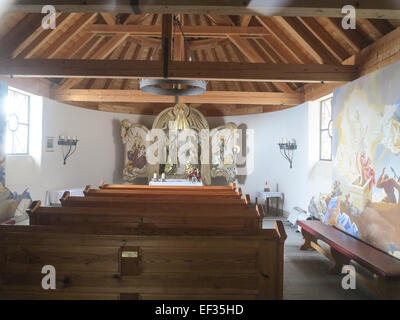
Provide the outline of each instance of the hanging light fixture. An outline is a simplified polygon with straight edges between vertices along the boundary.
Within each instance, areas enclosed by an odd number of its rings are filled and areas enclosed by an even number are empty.
[[[199,95],[205,92],[207,88],[207,81],[201,80],[178,80],[168,79],[168,73],[169,55],[165,49],[163,53],[164,59],[164,79],[150,79],[146,78],[140,79],[140,89],[147,93],[168,96],[175,96],[178,103],[178,96],[188,96]],[[178,18],[174,14],[173,19],[173,25],[178,26],[183,38],[184,44],[187,45],[190,54],[189,61],[193,61],[193,55],[182,28],[182,25]],[[169,49],[167,44],[163,47]]]

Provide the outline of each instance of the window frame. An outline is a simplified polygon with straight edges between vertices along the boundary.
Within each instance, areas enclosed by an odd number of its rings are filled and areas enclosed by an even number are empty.
[[[333,161],[333,138],[334,137],[329,134],[329,129],[333,124],[332,103],[333,99],[331,96],[320,101],[320,111],[319,132],[319,159],[320,161],[331,162]],[[330,158],[329,159],[325,158],[322,157],[322,138],[323,132],[327,132],[330,138],[331,146]],[[330,99],[330,120],[327,128],[322,129],[322,124],[323,118],[322,120],[323,112],[323,104]]]
[[[19,90],[12,88],[8,87],[8,92],[12,91],[12,92],[23,95],[27,97],[27,110],[28,108],[27,115],[27,123],[22,123],[18,122],[18,126],[22,125],[27,127],[27,139],[26,152],[20,153],[16,153],[12,152],[10,153],[6,153],[6,156],[25,156],[29,155],[30,147],[30,129],[31,101],[31,96],[28,94]],[[12,151],[14,148],[14,135],[12,135]],[[6,134],[8,134],[9,130],[8,125],[8,121],[7,119]]]

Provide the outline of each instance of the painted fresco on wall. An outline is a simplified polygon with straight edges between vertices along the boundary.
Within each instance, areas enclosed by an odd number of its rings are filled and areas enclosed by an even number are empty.
[[[334,92],[333,107],[334,128],[333,145],[334,171],[332,193],[323,197],[313,204],[321,214],[321,219],[324,223],[335,226],[400,259],[400,77],[400,62],[392,65],[345,86],[339,88]]]

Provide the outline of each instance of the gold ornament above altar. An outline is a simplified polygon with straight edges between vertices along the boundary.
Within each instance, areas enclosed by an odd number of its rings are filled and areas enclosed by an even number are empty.
[[[128,120],[122,120],[122,139],[125,146],[125,163],[123,173],[124,180],[132,182],[137,178],[146,178],[151,181],[155,172],[159,176],[164,172],[168,178],[185,179],[189,173],[196,169],[200,169],[203,183],[205,185],[211,185],[211,177],[225,177],[229,183],[236,179],[236,155],[240,149],[234,142],[237,126],[232,123],[213,129],[210,133],[208,122],[201,112],[184,104],[180,103],[173,107],[165,109],[155,118],[151,131],[141,124],[133,124]],[[158,156],[157,160],[152,159],[152,155]]]

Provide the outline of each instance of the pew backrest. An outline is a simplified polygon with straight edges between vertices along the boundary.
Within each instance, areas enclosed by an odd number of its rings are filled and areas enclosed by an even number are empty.
[[[182,191],[166,190],[162,189],[152,190],[126,190],[104,189],[93,189],[89,186],[87,186],[84,191],[85,196],[112,197],[137,197],[144,198],[163,199],[167,198],[174,199],[180,199],[184,197],[187,199],[205,198],[238,199],[242,198],[242,192],[240,188],[236,191],[228,191],[220,192],[216,193],[212,191],[204,192],[199,192],[195,190]]]
[[[39,226],[0,226],[0,299],[219,299],[282,299],[283,277],[283,248],[286,237],[282,223],[278,221],[275,229],[260,230],[257,234],[238,232],[226,233],[174,230],[161,230],[157,231],[124,229]],[[56,290],[42,290],[42,269],[44,265],[52,265],[56,269]]]
[[[239,229],[256,230],[261,229],[262,223],[262,216],[258,205],[254,211],[240,206],[235,207],[200,205],[192,208],[185,206],[148,205],[134,208],[122,207],[41,207],[37,203],[33,203],[32,209],[28,210],[31,225],[74,225],[78,226],[93,225],[127,226],[134,228],[144,227],[161,228],[218,229]]]
[[[118,190],[161,190],[159,189],[165,190],[182,191],[186,191],[195,190],[199,192],[217,192],[236,191],[236,185],[237,184],[233,183],[229,186],[169,186],[167,185],[163,186],[141,185],[137,185],[111,184],[107,184],[103,181],[99,184],[99,189]]]
[[[63,207],[72,207],[76,206],[81,207],[89,207],[93,206],[104,207],[134,207],[142,205],[164,205],[169,206],[178,205],[195,207],[198,205],[202,205],[206,204],[211,205],[238,206],[248,207],[250,204],[250,199],[249,195],[245,195],[243,199],[233,198],[191,198],[187,199],[186,197],[172,198],[167,197],[154,199],[150,197],[131,197],[103,196],[105,197],[97,196],[87,196],[83,197],[71,196],[69,191],[65,191],[60,201]]]

